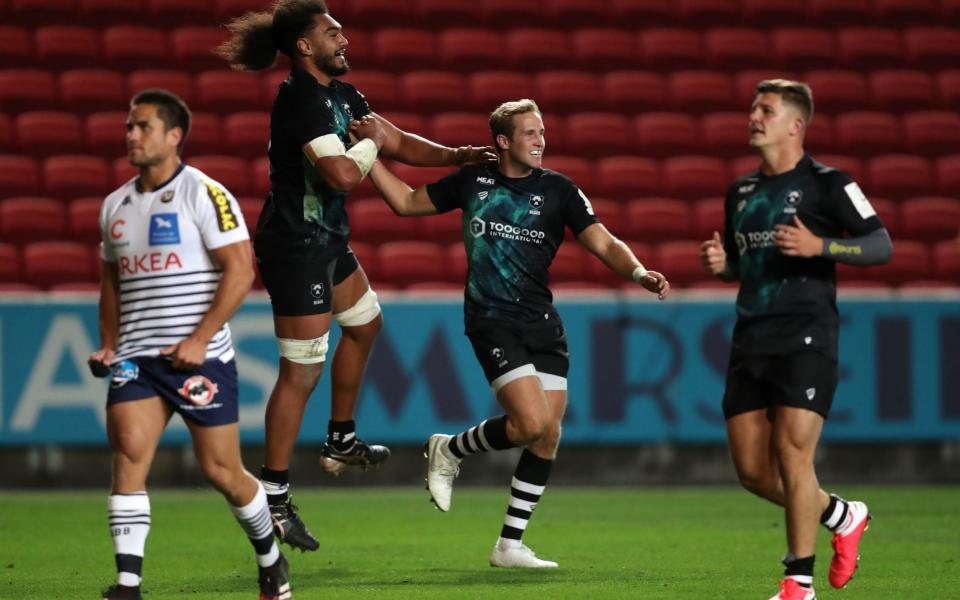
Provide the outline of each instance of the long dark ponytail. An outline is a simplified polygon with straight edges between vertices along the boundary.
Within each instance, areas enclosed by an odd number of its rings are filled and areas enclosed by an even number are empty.
[[[272,12],[248,12],[232,20],[226,25],[232,36],[218,47],[215,52],[229,62],[233,69],[256,71],[269,69],[275,63],[278,51],[292,59],[296,51],[296,40],[314,26],[313,16],[317,14],[327,14],[328,10],[324,0],[278,0]]]

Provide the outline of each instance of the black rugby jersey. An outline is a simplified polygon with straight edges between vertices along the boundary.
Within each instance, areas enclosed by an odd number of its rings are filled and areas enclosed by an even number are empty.
[[[508,178],[492,166],[466,166],[437,182],[427,186],[429,197],[440,213],[462,208],[462,228],[468,263],[468,270],[465,294],[465,316],[468,321],[473,318],[502,319],[528,324],[557,318],[548,286],[548,269],[564,236],[566,226],[576,235],[597,221],[588,199],[570,179],[559,173],[545,169],[536,169],[524,178]]]
[[[725,203],[725,226],[724,245],[729,266],[741,281],[737,301],[737,320],[733,337],[733,351],[744,354],[780,354],[807,348],[819,351],[835,359],[837,355],[838,319],[836,300],[835,262],[822,256],[808,258],[784,256],[774,241],[774,226],[778,224],[794,225],[795,214],[810,231],[821,237],[840,238],[847,232],[853,237],[860,237],[883,227],[872,206],[852,178],[845,173],[816,162],[805,154],[794,169],[776,176],[766,176],[758,171],[736,180],[727,192]]]
[[[269,150],[271,189],[257,226],[255,247],[258,258],[279,258],[294,262],[307,262],[347,243],[349,226],[344,206],[346,192],[338,192],[328,187],[302,150],[303,146],[318,137],[334,132],[349,148],[348,123],[372,112],[367,101],[352,85],[333,79],[328,86],[321,85],[307,72],[294,68],[289,78],[280,84],[271,114],[271,134]]]

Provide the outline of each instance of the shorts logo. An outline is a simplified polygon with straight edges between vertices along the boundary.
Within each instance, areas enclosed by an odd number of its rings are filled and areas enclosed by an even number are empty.
[[[813,340],[813,338],[809,336],[808,336],[804,338],[804,341],[805,345],[810,345]]]
[[[175,193],[173,190],[168,190],[163,192],[159,200],[163,203],[170,203],[174,199]]]
[[[211,403],[214,397],[218,392],[218,386],[206,377],[201,375],[195,375],[185,381],[179,392],[184,398],[193,404],[199,406],[205,406]]]
[[[123,386],[130,381],[138,379],[139,375],[139,367],[135,362],[128,360],[124,360],[112,366],[112,374],[111,387],[115,389]]]
[[[149,245],[171,245],[180,243],[180,238],[177,213],[162,213],[151,215],[149,229]]]
[[[808,400],[812,401],[814,398],[816,394],[816,389],[814,388],[807,388],[805,392],[808,399]]]
[[[324,283],[315,283],[310,285],[310,290],[311,295],[315,299],[313,303],[315,305],[322,304],[324,297],[325,291],[325,287]]]
[[[497,363],[497,367],[502,367],[508,364],[508,360],[504,360],[504,351],[498,347],[493,348],[489,351],[491,356]]]
[[[216,211],[218,228],[222,232],[230,231],[238,227],[238,219],[234,213],[230,202],[223,189],[206,180],[204,182],[208,192],[208,196],[213,203]]]

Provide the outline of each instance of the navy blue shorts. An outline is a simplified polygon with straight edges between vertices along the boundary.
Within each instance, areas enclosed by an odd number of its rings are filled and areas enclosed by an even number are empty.
[[[123,402],[133,401],[158,396],[185,419],[204,427],[224,425],[238,422],[238,380],[235,359],[224,363],[217,359],[208,360],[196,370],[180,371],[173,369],[169,359],[157,357],[133,357],[113,365],[107,400],[107,406]]]

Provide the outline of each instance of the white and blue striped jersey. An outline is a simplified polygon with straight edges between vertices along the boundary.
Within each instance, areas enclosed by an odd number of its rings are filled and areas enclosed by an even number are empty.
[[[136,176],[108,196],[100,209],[101,259],[116,264],[119,276],[119,337],[114,363],[135,356],[158,356],[161,349],[189,337],[211,305],[222,275],[222,269],[208,251],[250,238],[236,199],[220,184],[193,167],[182,165],[172,178],[152,192],[141,191]],[[226,363],[234,354],[229,326],[225,324],[209,341],[207,359],[218,358]]]

